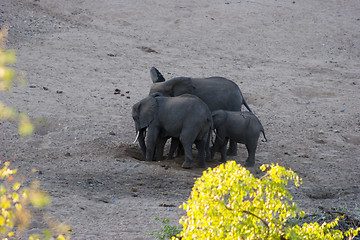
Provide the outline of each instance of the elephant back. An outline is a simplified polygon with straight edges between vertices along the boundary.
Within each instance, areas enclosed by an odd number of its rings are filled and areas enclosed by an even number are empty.
[[[230,111],[240,111],[244,100],[241,91],[237,84],[232,81],[225,78],[219,77],[211,77],[209,78],[193,78],[192,80],[195,88],[193,94],[197,96],[207,104],[211,112],[220,109]]]

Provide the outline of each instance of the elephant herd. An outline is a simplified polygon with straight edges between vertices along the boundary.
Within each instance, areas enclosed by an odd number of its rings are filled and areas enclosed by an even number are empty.
[[[153,83],[149,95],[134,105],[132,109],[132,114],[137,134],[135,142],[138,141],[145,161],[161,160],[165,144],[168,139],[172,139],[169,153],[169,157],[173,156],[174,152],[182,147],[185,154],[185,159],[182,168],[191,168],[194,164],[192,150],[193,143],[197,146],[199,162],[198,166],[204,169],[206,161],[212,161],[215,152],[221,152],[221,162],[226,162],[226,155],[237,155],[237,143],[245,144],[249,155],[244,166],[255,166],[255,152],[261,131],[266,139],[263,127],[257,117],[252,113],[237,84],[225,78],[219,77],[199,78],[177,77],[166,81],[160,72],[154,66],[150,71]],[[211,148],[210,145],[213,129],[215,134],[215,140]],[[240,111],[243,104],[249,111]],[[229,148],[226,152],[226,146],[230,139]]]

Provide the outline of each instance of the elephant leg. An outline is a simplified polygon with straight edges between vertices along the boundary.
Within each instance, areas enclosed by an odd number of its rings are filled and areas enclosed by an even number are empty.
[[[180,135],[180,141],[184,149],[185,155],[185,161],[182,165],[183,168],[188,168],[186,169],[193,167],[194,163],[193,162],[192,145],[194,142],[196,137],[194,136],[193,131],[192,129],[184,130],[184,128]]]
[[[146,138],[146,146],[147,144],[146,153],[146,161],[152,161],[153,159],[154,154],[156,145],[158,140],[159,132],[159,130],[155,128],[149,128]]]
[[[182,165],[183,168],[188,169],[193,167],[193,159],[192,148],[192,144],[190,143],[182,143],[184,148],[185,154],[185,160],[183,164]]]
[[[257,142],[254,143],[246,144],[246,146],[248,153],[248,157],[246,161],[244,166],[247,167],[253,167],[255,164],[255,154],[257,146]]]
[[[229,148],[227,152],[227,155],[230,156],[237,156],[237,142],[233,141],[234,140],[230,140]]]
[[[171,142],[170,149],[168,155],[168,159],[172,159],[174,158],[174,154],[177,149],[179,148],[180,142],[178,138],[171,137],[173,138],[171,138]]]
[[[226,160],[227,156],[226,158],[226,148],[229,138],[225,138],[222,142],[220,146],[221,160],[219,161],[223,163],[226,162],[227,158]]]
[[[181,145],[179,141],[178,147],[176,153],[176,157],[179,157],[184,155],[185,154],[184,149],[182,145],[182,143]]]
[[[198,154],[199,166],[201,168],[205,168],[205,150],[206,142],[201,140],[197,141],[195,141],[196,146],[198,150]]]
[[[205,161],[207,162],[211,162],[212,160],[211,154],[210,151],[210,133],[206,141],[205,146]]]
[[[142,152],[143,158],[146,159],[146,147],[144,138],[145,138],[144,134],[146,130],[142,129],[139,130],[139,135],[138,140],[140,148]]]
[[[211,158],[213,161],[215,154],[215,153],[220,151],[219,148],[220,150],[220,145],[222,145],[222,141],[220,140],[218,136],[216,136],[215,141],[213,144],[212,148],[211,146],[210,149]]]
[[[156,161],[162,161],[163,159],[163,154],[165,143],[166,145],[167,138],[161,138],[159,139],[158,139],[155,150],[155,157]]]

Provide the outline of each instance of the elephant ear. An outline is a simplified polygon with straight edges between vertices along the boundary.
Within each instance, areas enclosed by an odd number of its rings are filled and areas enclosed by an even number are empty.
[[[191,78],[183,77],[179,77],[170,80],[166,82],[167,88],[167,92],[170,92],[170,96],[172,97],[177,96],[184,94],[192,94],[194,91],[195,87],[193,82]]]
[[[138,111],[139,121],[139,125],[140,129],[148,127],[150,124],[154,119],[155,114],[156,114],[158,109],[158,105],[156,99],[153,97],[150,96],[142,100],[139,106]]]
[[[152,67],[150,71],[150,75],[153,82],[153,83],[164,82],[165,80],[165,79],[161,73],[154,67]]]
[[[219,127],[225,123],[227,118],[227,113],[225,111],[221,110],[217,110],[212,112],[213,124],[214,128],[218,128]]]

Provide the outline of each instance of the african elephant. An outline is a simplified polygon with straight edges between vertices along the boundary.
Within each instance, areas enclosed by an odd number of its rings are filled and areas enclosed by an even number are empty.
[[[216,132],[216,139],[214,145],[211,149],[212,159],[216,151],[220,150],[221,154],[221,162],[226,162],[226,146],[228,139],[232,140],[239,143],[245,144],[248,152],[248,157],[245,166],[254,166],[255,162],[255,154],[259,137],[261,132],[262,132],[266,141],[264,129],[258,118],[252,113],[243,111],[241,112],[226,111],[222,110],[217,110],[212,113],[213,123],[213,127]]]
[[[251,110],[245,100],[237,84],[232,81],[222,77],[196,78],[178,77],[165,81],[165,79],[159,71],[153,66],[150,71],[153,84],[150,90],[150,94],[158,92],[168,97],[174,97],[186,93],[195,95],[208,105],[211,112],[219,109],[231,111],[241,111],[242,103],[251,113]],[[228,153],[230,155],[237,155],[237,148],[236,142],[230,141],[230,147]]]
[[[182,166],[184,168],[191,168],[193,165],[192,144],[195,143],[199,152],[199,167],[205,167],[205,151],[209,156],[209,140],[210,132],[212,125],[211,113],[206,104],[194,95],[186,94],[176,97],[165,97],[160,94],[156,93],[143,99],[134,105],[132,109],[132,116],[135,123],[135,128],[138,133],[143,134],[147,128],[146,141],[145,145],[144,136],[140,135],[138,139],[143,153],[145,152],[145,161],[152,161],[154,155],[155,147],[161,148],[162,144],[160,142],[169,137],[175,137],[179,139],[184,148],[185,154],[185,161]],[[158,152],[162,153],[162,149]]]

